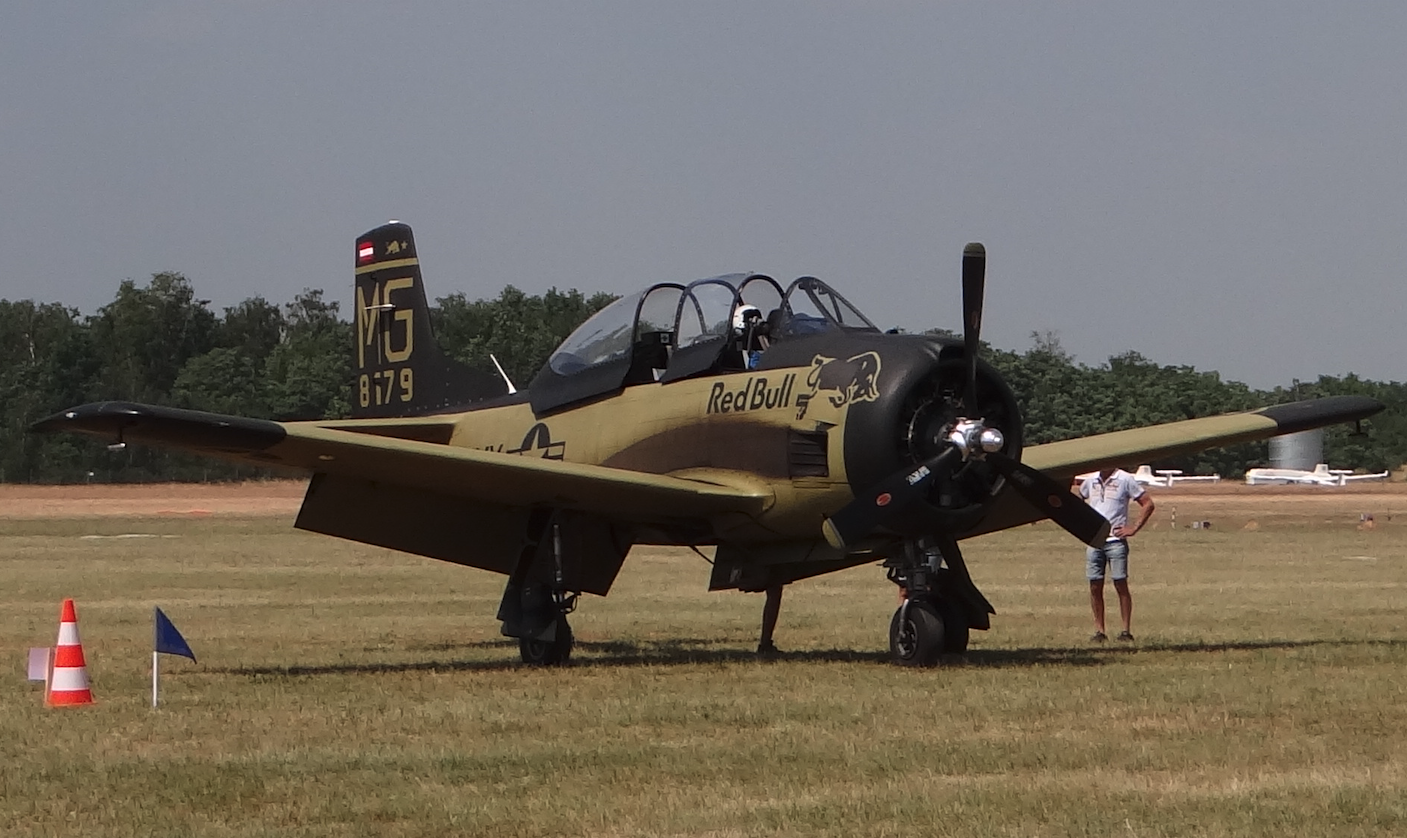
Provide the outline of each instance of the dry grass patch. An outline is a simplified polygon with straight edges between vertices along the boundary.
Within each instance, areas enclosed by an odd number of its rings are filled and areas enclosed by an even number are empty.
[[[0,829],[7,835],[525,835],[1346,835],[1407,834],[1407,629],[1403,617],[1407,536],[1384,512],[1375,531],[1357,531],[1356,497],[1286,517],[1235,496],[1210,530],[1157,528],[1141,535],[1134,548],[1135,648],[1091,647],[1081,549],[1046,524],[966,543],[974,575],[999,610],[992,632],[977,633],[966,664],[914,672],[887,665],[882,650],[895,595],[878,568],[863,567],[791,587],[777,640],[789,654],[770,664],[752,658],[761,597],[705,593],[708,566],[688,550],[637,550],[609,599],[587,598],[573,622],[580,641],[573,667],[550,671],[523,669],[492,619],[502,582],[492,575],[293,531],[285,518],[54,518],[0,521],[4,654],[15,663],[0,725]],[[50,711],[19,677],[25,647],[53,642],[60,599],[75,597],[98,706]],[[148,707],[152,605],[170,613],[202,661],[169,660],[161,710]],[[1230,522],[1244,513],[1262,524],[1252,532]]]

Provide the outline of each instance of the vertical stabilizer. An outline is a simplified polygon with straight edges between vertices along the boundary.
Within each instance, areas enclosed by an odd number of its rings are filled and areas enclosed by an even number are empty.
[[[356,238],[354,315],[356,372],[351,397],[354,418],[414,416],[446,411],[475,401],[508,394],[508,387],[492,373],[476,370],[447,357],[434,339],[420,267],[410,226],[393,221]]]

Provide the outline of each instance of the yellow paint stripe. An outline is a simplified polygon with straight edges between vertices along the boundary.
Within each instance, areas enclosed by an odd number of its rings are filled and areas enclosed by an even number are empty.
[[[364,274],[382,270],[399,268],[409,266],[418,266],[418,258],[412,257],[410,258],[380,262],[369,264],[355,268],[355,275],[359,276]]]

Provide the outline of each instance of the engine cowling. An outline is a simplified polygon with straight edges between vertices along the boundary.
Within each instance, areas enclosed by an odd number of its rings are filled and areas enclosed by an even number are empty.
[[[884,379],[877,399],[850,407],[845,433],[846,477],[857,496],[895,471],[929,460],[943,450],[951,433],[962,419],[981,419],[984,427],[998,430],[1002,439],[998,451],[1018,461],[1022,450],[1022,419],[1014,394],[994,368],[977,359],[976,411],[967,411],[963,404],[968,364],[960,344],[928,337],[885,335],[880,352]],[[1006,481],[990,462],[974,457],[936,475],[920,500],[886,522],[885,529],[901,535],[921,535],[939,530],[955,532],[975,526]]]

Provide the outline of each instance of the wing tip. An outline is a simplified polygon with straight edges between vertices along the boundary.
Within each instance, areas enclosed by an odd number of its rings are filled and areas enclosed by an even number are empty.
[[[1284,434],[1313,429],[1329,425],[1355,421],[1367,418],[1385,409],[1384,403],[1370,397],[1349,395],[1312,399],[1271,406],[1254,412],[1275,422],[1279,433]]]
[[[47,433],[61,432],[82,434],[132,442],[174,446],[202,451],[247,452],[263,450],[282,441],[287,436],[284,427],[274,421],[119,401],[90,403],[67,409],[30,425],[30,432]]]

